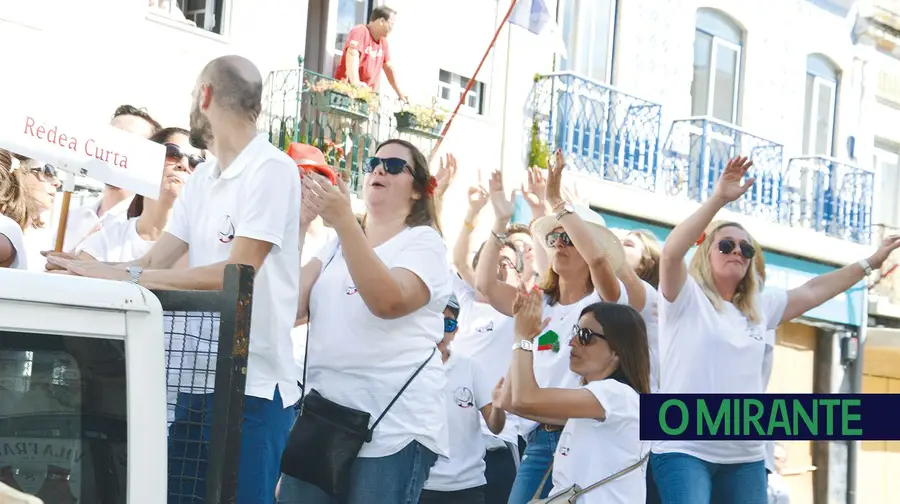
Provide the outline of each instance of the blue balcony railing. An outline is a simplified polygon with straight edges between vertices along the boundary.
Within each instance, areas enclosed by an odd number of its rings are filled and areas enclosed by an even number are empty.
[[[796,157],[789,161],[782,190],[783,214],[785,221],[794,227],[803,227],[838,238],[864,244],[872,243],[872,217],[874,190],[874,172],[825,157]]]
[[[783,146],[749,133],[735,126],[706,116],[674,121],[666,141],[661,172],[662,186],[668,195],[687,198],[699,202],[705,201],[712,193],[715,182],[731,158],[738,156],[748,156],[754,161],[748,175],[757,179],[745,196],[727,207],[739,213],[760,217],[772,222],[782,222],[784,218],[781,202],[783,175]]]
[[[566,72],[537,76],[534,90],[534,104],[539,136],[554,148],[561,148],[566,155],[569,165],[578,170],[600,175],[604,179],[619,182],[653,191],[656,187],[661,117],[661,106],[624,93],[610,86]]]

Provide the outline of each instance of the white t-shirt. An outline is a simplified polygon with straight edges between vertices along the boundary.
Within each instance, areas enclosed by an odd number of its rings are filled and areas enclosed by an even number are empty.
[[[430,490],[446,492],[463,490],[478,487],[486,484],[484,455],[485,451],[484,439],[481,432],[481,423],[483,419],[481,409],[490,404],[493,385],[487,380],[474,360],[457,353],[453,353],[444,364],[446,375],[445,398],[449,428],[450,449],[448,458],[440,457],[431,469],[424,488]]]
[[[67,252],[73,250],[77,252],[81,250],[85,240],[94,232],[113,222],[127,220],[127,211],[134,198],[127,198],[109,210],[101,217],[96,216],[103,198],[99,197],[71,211],[67,219],[63,250]]]
[[[545,298],[543,317],[552,319],[544,333],[533,340],[534,346],[533,366],[536,382],[542,388],[580,388],[581,378],[570,369],[570,361],[571,349],[569,345],[574,327],[578,323],[583,309],[592,304],[603,301],[595,289],[586,296],[571,305],[556,304],[550,307]],[[538,427],[539,423],[522,418],[519,423],[520,432],[524,437]],[[617,304],[628,304],[628,297],[624,284],[619,280],[621,294]]]
[[[126,220],[115,220],[108,223],[100,230],[89,236],[83,243],[81,249],[99,261],[108,262],[128,262],[143,257],[153,246],[156,242],[144,240],[138,233],[136,227],[139,217]]]
[[[782,476],[776,472],[768,473],[767,488],[767,494],[768,504],[790,504],[789,486]]]
[[[460,306],[458,332],[452,344],[453,351],[463,354],[472,359],[479,365],[486,379],[494,385],[507,374],[512,358],[511,348],[514,343],[513,319],[495,310],[490,304],[477,301],[475,290],[454,274],[454,291]],[[500,435],[496,436],[490,431],[482,418],[482,434],[503,440],[499,443],[492,443],[492,447],[506,446],[503,442],[518,443],[518,417],[507,413],[507,420]]]
[[[767,345],[772,346],[775,341],[766,341],[780,322],[787,304],[787,291],[769,288],[758,297],[757,307],[762,321],[754,325],[730,303],[723,303],[723,311],[717,312],[693,277],[688,275],[683,288],[673,303],[669,303],[663,296],[659,296],[660,318],[659,350],[661,359],[661,372],[660,393],[671,394],[689,393],[702,394],[759,394],[765,391],[763,380],[763,363]],[[653,453],[684,453],[709,462],[724,464],[764,461],[764,446],[762,441],[689,441],[673,440],[654,443]]]
[[[16,254],[15,258],[9,268],[25,270],[28,270],[28,262],[27,253],[24,244],[24,235],[20,226],[12,219],[4,215],[0,214],[0,235],[4,235],[9,239]]]
[[[659,329],[658,306],[658,292],[648,282],[642,281],[645,291],[645,303],[643,308],[640,313],[645,323],[648,341],[650,366],[650,389],[651,393],[657,393],[659,389],[659,379],[660,375],[659,364]]]
[[[647,454],[649,447],[647,443],[640,440],[639,414],[640,408],[640,396],[634,389],[612,378],[592,382],[583,387],[594,395],[606,412],[606,419],[602,422],[596,419],[578,418],[569,419],[561,435],[554,458],[553,469],[553,489],[550,495],[567,489],[576,484],[582,489],[619,472],[638,462]],[[646,461],[642,466],[578,497],[578,504],[633,504],[646,502]]]
[[[370,413],[374,422],[420,365],[429,359],[425,366],[388,412],[373,434],[373,440],[362,447],[360,457],[384,457],[396,453],[415,440],[439,455],[447,456],[449,449],[446,405],[444,399],[445,373],[439,352],[432,353],[443,337],[443,311],[452,292],[452,282],[443,239],[432,227],[419,226],[406,229],[373,250],[388,269],[403,268],[417,275],[429,289],[431,299],[425,306],[408,315],[391,320],[378,318],[371,313],[359,294],[349,273],[343,254],[336,241],[323,248],[319,256],[324,269],[311,290],[308,377],[309,386],[333,402]]]
[[[301,374],[292,354],[291,330],[295,323],[300,285],[300,245],[299,241],[301,184],[296,164],[285,154],[268,142],[264,133],[252,140],[223,172],[217,162],[208,162],[199,166],[185,185],[175,203],[167,232],[188,244],[188,267],[204,266],[228,260],[235,238],[241,237],[272,243],[272,248],[255,276],[246,385],[245,392],[250,396],[272,400],[277,385],[285,408],[292,407],[300,398],[297,382]],[[186,353],[182,374],[182,392],[192,392],[212,388],[215,365],[208,352],[217,352],[218,320],[211,324],[188,319],[190,340],[184,343],[197,346],[198,353]],[[202,374],[193,374],[192,369],[205,370]]]
[[[311,259],[316,258],[324,246],[328,245],[336,237],[335,232],[330,228],[322,228],[318,234],[313,236],[306,235],[301,254],[301,268],[307,264]],[[301,371],[302,377],[306,347],[307,327],[306,323],[293,328],[291,331],[294,358]]]

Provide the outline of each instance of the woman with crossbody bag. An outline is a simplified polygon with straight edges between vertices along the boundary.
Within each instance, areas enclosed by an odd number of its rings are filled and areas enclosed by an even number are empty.
[[[351,210],[349,195],[341,180],[336,187],[318,174],[303,174],[303,204],[307,213],[320,215],[338,237],[303,268],[298,321],[309,320],[305,393],[300,413],[282,459],[282,476],[276,496],[279,503],[326,504],[417,503],[430,469],[439,455],[448,455],[449,445],[442,362],[435,346],[443,337],[443,312],[452,290],[452,280],[432,198],[436,184],[423,154],[408,142],[388,139],[364,165],[363,197],[367,211],[362,227]]]
[[[639,313],[627,306],[601,302],[584,307],[567,343],[571,348],[570,369],[581,378],[581,388],[539,388],[534,373],[531,342],[550,322],[542,314],[543,291],[537,290],[527,291],[522,285],[515,303],[515,337],[520,344],[515,349],[502,401],[529,415],[554,417],[567,420],[553,459],[552,487],[547,498],[540,499],[547,477],[542,482],[530,503],[625,504],[643,503],[646,497],[645,468],[650,444],[640,441],[639,414],[640,393],[649,393],[649,354],[645,324]]]

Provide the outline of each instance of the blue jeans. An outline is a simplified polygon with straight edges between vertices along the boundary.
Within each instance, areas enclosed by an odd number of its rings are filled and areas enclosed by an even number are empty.
[[[284,408],[279,391],[276,387],[274,398],[270,400],[249,396],[244,397],[243,418],[237,492],[237,504],[270,504],[274,502],[274,493],[280,471],[280,459],[296,415],[295,408]],[[168,445],[168,504],[203,504],[205,496],[205,485],[213,404],[213,394],[198,394],[178,393],[175,409],[175,419],[170,427]]]
[[[278,504],[373,504],[377,503],[404,504],[417,504],[430,471],[438,456],[414,440],[397,453],[385,457],[373,458],[358,457],[351,467],[350,486],[347,496],[331,497],[315,486],[287,475],[282,474],[278,487],[277,500]]]
[[[527,436],[527,445],[524,456],[521,462],[507,504],[526,504],[533,499],[540,485],[552,464],[554,454],[561,435],[561,431],[549,432],[538,427]],[[540,498],[546,498],[552,488],[552,471],[547,478],[541,491]]]
[[[689,455],[678,453],[651,454],[650,459],[653,476],[658,489],[662,504],[767,504],[767,480],[763,461],[737,464],[718,464],[704,461]]]

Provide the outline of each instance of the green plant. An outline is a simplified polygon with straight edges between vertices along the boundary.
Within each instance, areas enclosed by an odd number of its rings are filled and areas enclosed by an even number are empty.
[[[540,131],[538,119],[536,116],[532,121],[529,158],[529,166],[536,166],[545,170],[548,166],[550,152],[550,148],[547,142],[540,137]]]
[[[404,113],[412,115],[415,120],[416,127],[425,130],[432,130],[443,124],[447,118],[447,114],[446,110],[439,106],[436,99],[432,99],[431,106],[419,105],[412,105],[407,103],[402,106],[399,113]]]
[[[378,105],[378,95],[371,88],[364,86],[355,86],[347,81],[342,81],[324,78],[321,78],[311,85],[307,84],[309,91],[313,93],[324,93],[330,91],[348,96],[352,99],[367,102],[370,108],[376,108]]]

